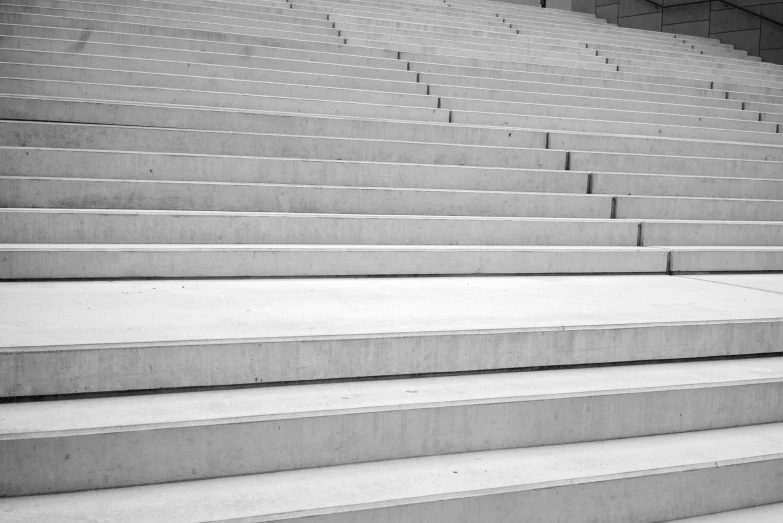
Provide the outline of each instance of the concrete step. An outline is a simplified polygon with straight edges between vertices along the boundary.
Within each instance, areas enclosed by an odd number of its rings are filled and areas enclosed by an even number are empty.
[[[0,173],[5,176],[33,176],[87,178],[109,178],[123,180],[154,180],[255,183],[381,187],[408,187],[412,188],[533,192],[586,193],[588,186],[588,172],[434,165],[336,161],[325,160],[191,155],[181,154],[14,147],[0,147],[4,161],[0,166]],[[744,180],[743,188],[756,182]]]
[[[563,169],[565,162],[566,152],[547,150],[421,142],[396,142],[386,139],[344,138],[231,132],[125,126],[9,121],[0,121],[0,136],[4,145],[22,147],[47,147],[98,150],[116,150],[237,156],[276,157],[333,160],[366,161],[401,163],[416,163],[545,169]],[[538,137],[544,146],[545,132],[519,131],[529,136]]]
[[[448,123],[450,111],[443,109],[424,107],[343,101],[331,98],[352,98],[352,93],[368,94],[357,98],[368,98],[372,101],[381,101],[385,98],[393,98],[387,101],[395,102],[394,95],[390,97],[383,93],[380,100],[373,100],[372,93],[352,90],[298,86],[290,84],[269,84],[268,92],[279,91],[282,96],[255,95],[191,90],[61,81],[8,78],[0,78],[0,96],[7,98],[25,98],[34,104],[33,100],[90,101],[94,100],[176,106],[180,105],[207,108],[222,108],[236,110],[282,113],[294,113],[393,120],[409,120]],[[284,95],[301,95],[309,98],[298,98]]]
[[[123,21],[129,21],[137,17],[151,17],[156,20],[184,20],[214,24],[225,24],[234,27],[248,27],[280,29],[288,25],[292,31],[300,30],[305,33],[336,35],[333,25],[327,19],[315,20],[311,18],[297,18],[289,16],[268,15],[251,17],[248,11],[237,11],[217,9],[205,10],[186,10],[185,5],[161,2],[135,2],[136,5],[107,2],[89,2],[78,0],[37,0],[33,1],[13,0],[2,7],[4,11],[46,14],[63,14],[90,13],[91,16],[110,15],[121,17]]]
[[[717,272],[779,272],[783,271],[783,247],[723,247],[719,248],[711,247],[672,247],[669,265],[669,271],[674,274]]]
[[[276,30],[268,29],[256,30],[246,27],[237,27],[230,25],[216,25],[176,20],[168,21],[164,19],[159,20],[127,21],[103,20],[100,13],[85,12],[81,17],[77,12],[74,16],[66,16],[5,11],[0,11],[0,22],[8,24],[21,24],[54,27],[79,28],[90,26],[99,31],[124,32],[138,34],[151,34],[159,36],[192,37],[202,39],[266,45],[272,39],[279,39],[292,42],[297,41],[303,45],[314,46],[321,43],[327,46],[337,46],[346,42],[336,34],[326,35],[303,33],[299,30]],[[300,26],[305,29],[310,26]]]
[[[0,6],[0,13],[10,13],[64,17],[115,22],[160,25],[192,29],[261,35],[275,34],[279,31],[287,33],[300,33],[305,40],[317,39],[318,36],[330,37],[323,41],[333,41],[339,32],[327,22],[319,26],[281,21],[249,20],[245,18],[210,15],[202,16],[185,15],[177,12],[158,10],[145,10],[133,12],[90,8],[94,4],[63,2],[56,6],[18,5],[19,0],[11,0],[11,2]]]
[[[94,33],[88,42],[79,42],[77,31],[23,26],[0,25],[0,32],[15,33],[4,37],[2,43],[3,49],[22,49],[30,51],[59,52],[72,53],[76,47],[84,54],[100,55],[211,64],[253,68],[264,63],[262,59],[267,58],[350,65],[368,68],[405,70],[408,64],[401,61],[390,51],[388,57],[368,57],[345,54],[265,46],[245,46],[185,39],[149,37],[145,39],[137,35],[114,33]]]
[[[731,285],[702,279],[656,275],[415,278],[274,279],[32,282],[0,282],[5,298],[0,305],[7,328],[0,342],[0,386],[4,397],[280,382],[476,371],[567,365],[769,354],[780,352],[782,294],[771,291],[780,286],[780,275],[754,275],[754,281]]]
[[[595,441],[781,422],[783,418],[783,357],[744,360],[700,362],[477,375],[247,389],[158,395],[151,406],[148,396],[9,404],[0,406],[4,429],[0,433],[0,496],[22,496],[225,477],[426,456]],[[346,432],[356,439],[357,445],[342,445]],[[466,424],[476,424],[475,431],[454,430]],[[506,420],[498,431],[498,419]],[[608,421],[594,424],[596,417]],[[381,437],[387,445],[375,444]],[[226,457],[215,463],[215,455]]]
[[[64,523],[88,520],[98,507],[114,521],[175,519],[186,506],[191,520],[226,521],[240,519],[303,521],[316,515],[337,523],[382,518],[389,520],[432,520],[441,516],[453,521],[469,521],[480,511],[486,523],[506,521],[518,514],[519,506],[529,507],[543,523],[568,520],[580,523],[600,518],[608,523],[625,521],[632,512],[641,521],[681,518],[782,501],[778,483],[783,470],[783,424],[774,424],[533,448],[475,452],[218,479],[42,497],[17,497],[4,502],[5,510],[15,521],[30,522],[56,518]],[[615,496],[610,510],[601,500]],[[738,488],[752,482],[755,489]]]
[[[623,75],[663,75],[675,77],[679,79],[707,80],[719,83],[726,82],[731,89],[750,90],[771,88],[769,89],[781,89],[783,85],[777,77],[770,79],[762,78],[761,75],[751,75],[741,72],[735,75],[723,73],[719,71],[711,71],[699,72],[695,69],[688,71],[683,68],[683,70],[663,69],[659,69],[651,67],[638,67],[618,65],[616,70]]]
[[[587,247],[389,246],[333,245],[156,245],[0,244],[0,257],[5,261],[0,268],[0,280],[101,279],[144,278],[199,278],[387,276],[537,274],[582,274],[665,273],[667,266],[667,250],[630,247]],[[765,251],[763,262],[757,269],[749,255],[738,253],[745,271],[764,270],[782,265],[777,254]],[[706,256],[702,264],[691,262],[690,268],[715,265],[714,256]]]
[[[617,88],[607,88],[590,86],[591,81],[585,85],[548,83],[548,77],[543,77],[543,81],[514,81],[507,84],[508,89],[459,86],[459,77],[447,75],[422,75],[425,79],[439,83],[428,83],[431,95],[435,96],[513,102],[524,102],[539,97],[553,101],[568,100],[560,97],[576,97],[585,107],[606,105],[605,100],[611,100],[615,107],[622,107],[627,103],[633,102],[633,107],[662,110],[671,107],[682,114],[698,114],[703,116],[730,117],[736,119],[758,120],[759,113],[748,110],[742,110],[743,102],[708,96],[692,96]]]
[[[691,157],[644,154],[612,153],[569,151],[569,168],[578,171],[650,174],[673,174],[702,176],[720,178],[783,179],[783,163],[774,161],[729,159],[728,158]]]
[[[598,194],[701,197],[714,198],[738,198],[768,200],[783,200],[783,180],[736,178],[724,178],[708,176],[689,176],[613,173],[591,173],[590,192]]]
[[[661,220],[645,219],[640,225],[640,236],[637,245],[642,246],[690,246],[703,247],[718,246],[722,247],[741,246],[783,246],[783,222],[759,221],[733,221]]]
[[[316,137],[333,137],[347,140],[352,138],[442,144],[450,146],[463,145],[495,146],[509,148],[546,148],[546,136],[543,132],[463,125],[433,122],[383,120],[375,118],[367,118],[275,112],[252,111],[218,108],[183,106],[167,104],[147,104],[51,98],[44,98],[7,95],[0,97],[0,119],[51,122],[81,122],[98,124],[192,130],[222,131],[236,133],[259,133]]]
[[[776,134],[777,124],[759,121],[759,113],[693,106],[617,100],[606,98],[583,97],[564,95],[526,93],[513,102],[472,98],[454,98],[441,95],[441,108],[457,111],[465,111],[485,113],[501,113],[507,115],[528,115],[557,116],[566,118],[620,121],[633,121],[641,123],[656,123],[675,126],[708,127],[718,129],[732,129],[740,131],[751,131]],[[450,89],[438,86],[434,91],[442,95],[448,93]]]
[[[0,209],[0,242],[9,243],[194,244],[305,244],[354,245],[443,245],[638,246],[639,225],[636,221],[587,219],[390,215],[192,211],[97,209],[7,209]],[[677,222],[670,226],[667,221],[650,236],[664,242],[657,245],[726,245],[720,242],[722,237],[745,232],[745,242],[734,245],[778,245],[782,240],[773,236],[780,233],[783,224],[736,222],[698,222],[696,227],[686,228],[685,233],[703,230],[707,242],[663,241],[673,236],[677,240]],[[718,232],[724,225],[727,233]]]
[[[453,70],[448,73],[444,72],[440,73],[420,72],[419,81],[424,84],[458,86],[493,90],[520,91],[524,92],[529,89],[532,82],[537,85],[549,83],[554,85],[558,84],[569,87],[596,88],[614,89],[621,98],[636,99],[643,97],[651,101],[663,101],[671,96],[684,95],[690,97],[704,96],[705,104],[712,104],[710,98],[722,100],[714,103],[721,107],[725,107],[725,92],[713,91],[708,89],[686,88],[661,84],[646,84],[639,82],[624,82],[599,78],[590,78],[575,76],[532,72],[523,74],[518,72],[520,80],[512,80],[502,77],[499,72],[496,77],[462,76],[458,71]],[[638,86],[640,91],[635,94],[630,94],[634,86]],[[426,64],[427,69],[436,68]],[[618,94],[625,90],[628,94]],[[440,69],[445,72],[449,69]]]
[[[731,76],[746,75],[748,79],[764,79],[772,81],[780,80],[783,71],[776,69],[763,68],[735,63],[727,64],[709,57],[705,60],[679,59],[668,57],[655,57],[647,55],[641,55],[621,54],[617,57],[605,54],[609,64],[615,64],[621,66],[621,71],[626,66],[667,69],[673,71],[690,71],[704,74],[727,75]]]
[[[709,124],[721,123],[697,117],[692,118],[694,124],[704,124],[704,127],[692,127],[681,125],[662,125],[655,123],[644,123],[637,120],[650,120],[654,121],[679,120],[676,116],[606,110],[606,114],[596,115],[602,119],[591,119],[589,113],[600,113],[600,110],[584,110],[578,107],[573,107],[574,118],[558,117],[558,113],[568,113],[568,107],[546,106],[531,106],[528,111],[532,113],[545,113],[545,116],[521,114],[493,113],[451,110],[450,122],[466,125],[500,126],[518,129],[546,129],[554,131],[571,131],[583,133],[610,133],[616,135],[647,136],[659,138],[684,138],[702,140],[717,140],[756,144],[779,145],[783,143],[783,135],[775,134],[776,126],[763,132],[739,131],[731,129],[714,129]],[[626,122],[624,118],[630,118],[637,121]],[[730,124],[726,127],[737,127]]]
[[[279,47],[289,49],[337,53],[362,57],[387,58],[392,59],[397,57],[397,52],[387,49],[375,49],[322,42],[310,42],[294,38],[245,36],[237,34],[217,33],[202,31],[129,24],[121,29],[90,21],[89,26],[99,24],[103,29],[95,28],[90,34],[90,40],[105,43],[127,43],[137,40],[142,45],[157,47],[169,47],[231,53],[252,55],[252,50],[256,47]],[[50,25],[40,25],[46,22],[52,24],[59,23],[59,19],[45,20],[29,20],[26,14],[21,16],[4,14],[0,16],[0,34],[12,36],[32,36],[42,38],[49,38],[78,40],[83,30],[80,26],[85,24],[78,22],[62,22],[62,26]]]
[[[678,94],[692,94],[696,92],[686,88],[706,90],[711,88],[710,82],[706,80],[679,78],[671,76],[617,73],[613,70],[600,70],[575,67],[539,66],[534,64],[517,66],[515,71],[445,65],[422,62],[411,63],[411,70],[426,73],[453,75],[475,78],[485,78],[511,81],[515,80],[528,81],[533,80],[524,73],[533,73],[557,75],[568,77],[581,77],[612,82],[623,80],[634,82],[642,82],[664,86]],[[607,83],[602,86],[611,87],[612,83]]]
[[[606,57],[610,59],[640,59],[652,62],[705,65],[709,64],[717,67],[730,68],[738,70],[763,71],[780,74],[783,70],[780,65],[766,62],[750,62],[745,59],[716,56],[700,54],[671,52],[663,52],[659,50],[632,50],[624,51],[611,49],[608,45],[603,45],[604,49],[597,50],[597,55]]]
[[[249,112],[241,107],[249,105],[260,105],[256,97],[249,102],[242,100],[239,107],[181,106],[187,102],[211,105],[212,92],[197,98],[191,91],[187,100],[181,100],[177,92],[165,91],[162,101],[157,90],[146,92],[140,97],[132,96],[138,89],[131,88],[117,96],[112,96],[110,84],[101,89],[104,100],[92,100],[87,92],[86,99],[0,95],[0,118],[32,121],[69,122],[227,131],[350,137],[414,141],[443,142],[455,144],[499,145],[507,147],[545,147],[535,135],[526,135],[518,129],[540,129],[712,140],[778,145],[783,144],[783,135],[774,133],[778,124],[741,122],[736,126],[732,120],[724,124],[722,120],[648,113],[528,104],[516,104],[515,111],[533,114],[510,114],[498,112],[493,113],[458,110],[475,106],[472,100],[439,99],[439,105],[449,111],[426,110],[423,119],[419,110],[408,116],[404,107],[384,108],[374,112],[374,106],[331,104],[321,102],[315,112],[323,115],[284,113],[285,105],[306,109],[307,104],[291,100],[278,104],[275,100],[263,99],[265,107]],[[130,103],[115,100],[120,99],[152,98],[151,103]],[[401,120],[415,120],[417,123],[382,120],[378,117],[394,118],[401,114]],[[13,85],[9,88],[0,87],[0,91],[23,91],[22,85]],[[757,126],[756,131],[736,131],[731,128]],[[46,88],[60,96],[61,92],[49,83]],[[655,121],[669,122],[680,125],[658,125]],[[78,86],[68,85],[68,91],[81,90]],[[510,134],[501,127],[516,128]],[[475,109],[492,109],[481,104]],[[685,127],[686,122],[700,127]],[[222,105],[233,100],[221,100]],[[573,118],[562,117],[571,114]]]
[[[783,519],[783,503],[775,503],[761,506],[736,510],[677,520],[677,522],[688,523],[738,523],[746,521],[752,521],[760,523],[774,523]]]
[[[262,245],[122,245],[80,244],[6,244],[0,244],[0,255],[5,262],[0,269],[0,280],[197,278],[395,276],[590,274],[675,274],[733,272],[783,272],[783,247],[618,247],[452,246]]]
[[[86,67],[79,67],[5,62],[1,64],[4,77],[10,77],[142,86],[151,87],[177,88],[190,87],[197,90],[252,94],[267,94],[270,90],[276,94],[273,87],[267,88],[266,84],[292,84],[389,93],[411,95],[426,96],[427,86],[413,81],[394,81],[383,79],[330,75],[293,71],[260,69],[251,75],[251,79],[240,79],[152,72],[115,70]],[[430,106],[425,102],[420,102],[422,106]],[[265,78],[260,81],[254,78]]]
[[[0,48],[0,60],[7,63],[18,63],[65,66],[80,68],[110,69],[122,71],[136,71],[191,75],[201,77],[210,77],[265,81],[269,71],[287,71],[336,76],[383,79],[399,82],[416,82],[416,73],[397,69],[385,69],[378,67],[365,67],[300,60],[256,57],[251,67],[210,64],[187,61],[104,56],[81,53],[67,53],[43,51],[16,50]]]
[[[783,221],[783,201],[758,199],[752,200],[733,198],[713,198],[638,196],[616,196],[614,202],[613,217],[621,219],[703,220],[734,221]]]
[[[701,157],[721,159],[760,160],[778,162],[783,161],[783,150],[780,146],[726,141],[706,141],[677,138],[663,138],[648,136],[634,136],[553,131],[549,133],[548,147],[552,149],[579,151],[613,152],[624,154],[639,154]]]
[[[601,195],[471,191],[427,189],[323,186],[309,185],[170,181],[26,177],[0,177],[0,208],[124,209],[304,213],[454,216],[500,216],[578,218],[611,218],[612,197]],[[705,204],[691,212],[699,217],[721,216],[715,219],[735,219],[734,215],[759,217],[769,215],[783,218],[783,203],[760,200],[704,200]],[[618,210],[628,217],[656,217],[656,211],[664,213],[671,207],[687,206],[688,201],[682,203],[665,201],[661,203],[622,197],[618,199]],[[737,203],[730,207],[726,202]]]

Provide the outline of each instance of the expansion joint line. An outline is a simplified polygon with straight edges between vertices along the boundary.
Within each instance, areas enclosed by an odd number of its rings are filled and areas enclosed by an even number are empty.
[[[672,251],[667,249],[666,254],[667,254],[666,261],[666,274],[668,275],[672,275]]]
[[[569,171],[570,169],[570,161],[571,153],[570,151],[566,151],[565,154],[565,163],[564,170]]]
[[[639,222],[637,228],[637,247],[641,247],[644,246],[643,237],[643,222]]]
[[[617,198],[616,196],[612,196],[611,202],[610,219],[616,219],[617,209]]]
[[[545,149],[549,149],[549,140],[550,134],[547,130],[547,132],[545,132]]]
[[[587,173],[587,181],[586,194],[592,194],[593,192],[593,174],[594,173],[591,172]]]

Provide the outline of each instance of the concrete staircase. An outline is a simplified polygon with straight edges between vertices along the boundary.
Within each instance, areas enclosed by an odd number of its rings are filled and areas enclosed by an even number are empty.
[[[0,518],[8,522],[463,522],[779,522],[783,515],[783,69],[713,40],[619,28],[583,14],[478,0],[10,0],[0,6],[0,293]]]

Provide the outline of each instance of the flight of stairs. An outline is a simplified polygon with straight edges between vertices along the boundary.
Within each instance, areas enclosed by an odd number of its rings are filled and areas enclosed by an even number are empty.
[[[782,522],[783,506],[783,69],[713,40],[619,28],[588,15],[480,0],[8,0],[0,6],[0,462],[0,522],[138,522],[499,523]]]

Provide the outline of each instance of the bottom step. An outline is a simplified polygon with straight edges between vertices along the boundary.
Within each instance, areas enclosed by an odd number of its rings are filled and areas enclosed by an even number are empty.
[[[340,245],[198,245],[12,244],[1,244],[0,249],[0,280],[72,279],[283,277],[429,275],[646,274],[708,272],[760,272],[783,271],[783,247],[647,247],[540,246]]]
[[[106,521],[125,522],[316,521],[334,523],[433,521],[499,523],[511,521],[559,522],[652,523],[783,501],[783,423],[738,428],[545,447],[468,453],[227,478],[55,495],[0,499],[0,520],[16,523]]]

